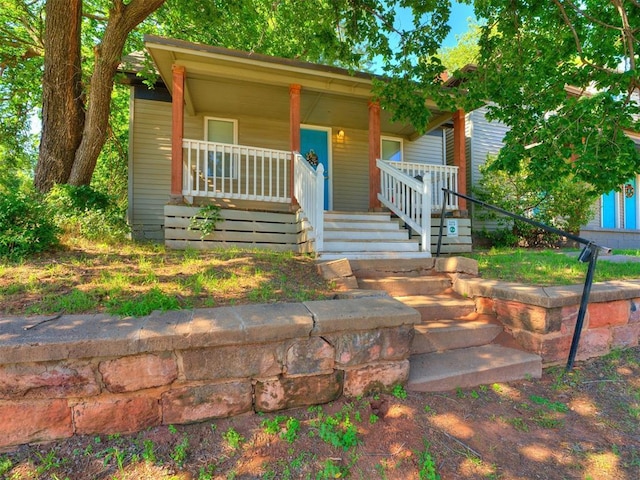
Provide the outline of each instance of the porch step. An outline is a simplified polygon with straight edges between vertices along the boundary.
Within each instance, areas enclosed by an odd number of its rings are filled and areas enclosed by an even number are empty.
[[[438,300],[433,297],[433,295],[445,292],[451,288],[451,281],[448,277],[434,276],[389,276],[377,278],[358,278],[358,284],[360,289],[382,290],[404,302],[406,297],[406,304],[414,308],[418,305],[424,304],[431,305]],[[471,302],[473,309],[476,306]]]
[[[318,253],[318,259],[324,261],[345,258],[352,260],[379,259],[414,259],[430,257],[430,252],[420,252],[419,242],[409,239],[409,235],[406,229],[401,228],[397,220],[391,219],[389,212],[340,212],[333,211],[324,213],[324,232],[323,251]]]
[[[407,233],[398,229],[363,229],[353,228],[355,225],[350,225],[351,228],[328,228],[325,223],[325,231],[324,229],[325,239],[329,238],[332,240],[344,240],[349,241],[358,240],[365,241],[376,240],[387,241],[402,240],[407,241]]]
[[[539,356],[518,350],[494,344],[411,356],[410,361],[410,372],[407,388],[412,391],[428,392],[452,390],[459,387],[464,388],[485,384],[518,380],[530,377],[535,378],[540,378],[542,373],[542,362]]]
[[[420,312],[422,319],[427,321],[432,320],[462,318],[475,314],[475,302],[471,299],[462,297],[456,294],[448,293],[442,293],[434,295],[414,295],[406,296],[404,295],[396,296],[396,299]]]
[[[486,345],[495,340],[503,331],[503,327],[491,321],[487,318],[480,318],[475,320],[449,319],[426,321],[414,327],[415,333],[411,350],[412,355],[414,355]]]

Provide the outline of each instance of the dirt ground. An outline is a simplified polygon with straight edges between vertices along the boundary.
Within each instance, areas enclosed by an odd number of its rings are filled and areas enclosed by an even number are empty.
[[[577,365],[568,375],[561,366],[546,369],[542,379],[430,394],[409,392],[404,399],[404,391],[339,401],[321,406],[262,415],[247,415],[184,426],[162,426],[134,435],[81,437],[46,445],[26,446],[0,456],[0,472],[8,479],[36,478],[41,479],[313,479],[336,478],[371,479],[550,479],[637,480],[640,476],[640,347]]]

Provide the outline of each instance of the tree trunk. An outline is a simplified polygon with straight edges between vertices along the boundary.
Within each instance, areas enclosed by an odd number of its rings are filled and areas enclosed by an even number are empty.
[[[73,185],[86,185],[90,183],[96,164],[99,155],[107,137],[111,97],[115,75],[122,56],[124,47],[128,34],[140,23],[163,4],[165,0],[133,0],[125,5],[122,0],[114,0],[102,42],[95,48],[95,65],[91,80],[91,87],[86,120],[82,134],[82,140],[78,148],[68,182]]]
[[[82,0],[48,0],[45,7],[45,29],[44,40],[45,56],[42,86],[43,90],[42,129],[38,162],[34,182],[37,189],[42,192],[47,192],[57,183],[67,183],[72,168],[76,151],[80,143],[84,121],[84,114],[82,96],[81,61],[80,44]]]

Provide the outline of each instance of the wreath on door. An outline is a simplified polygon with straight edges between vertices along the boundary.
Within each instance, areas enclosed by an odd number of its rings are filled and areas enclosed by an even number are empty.
[[[314,167],[317,167],[319,163],[317,155],[313,149],[306,153],[305,157],[309,164]]]
[[[632,184],[626,184],[624,188],[625,197],[630,198],[631,198],[634,196],[635,192],[635,190]]]

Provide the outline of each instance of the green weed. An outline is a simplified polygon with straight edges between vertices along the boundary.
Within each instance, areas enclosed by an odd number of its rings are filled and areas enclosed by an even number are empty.
[[[238,433],[233,427],[229,427],[229,428],[223,435],[223,437],[227,443],[229,447],[233,450],[237,450],[245,440],[243,436]]]
[[[405,389],[402,385],[395,385],[392,390],[392,395],[398,399],[399,399],[403,400],[407,398],[407,393]]]
[[[549,410],[560,413],[565,413],[569,411],[568,406],[563,403],[559,402],[553,402],[543,397],[541,397],[536,395],[532,395],[528,398],[535,404],[543,406]]]
[[[108,302],[107,309],[109,313],[125,317],[139,317],[148,315],[155,310],[165,311],[172,310],[178,310],[182,308],[180,301],[174,296],[165,294],[159,287],[155,286],[150,290],[143,294],[127,300],[119,299],[113,299]]]
[[[185,434],[180,442],[175,445],[170,455],[170,456],[179,468],[182,468],[187,458],[188,454],[189,440]]]
[[[155,446],[153,441],[149,439],[145,439],[143,442],[143,447],[142,458],[147,462],[154,464],[158,461],[155,453]]]
[[[347,467],[338,465],[328,458],[323,464],[322,470],[317,473],[316,478],[318,480],[332,479],[339,478],[345,478],[349,476],[349,471]]]
[[[13,466],[13,462],[7,456],[3,455],[4,456],[0,456],[0,475],[2,475],[7,473],[11,470]]]
[[[420,480],[440,480],[440,476],[437,472],[435,462],[429,450],[430,448],[430,443],[425,440],[424,443],[424,449],[419,455],[419,466],[420,464],[419,476]]]
[[[523,432],[528,432],[529,428],[525,421],[522,418],[516,417],[512,418],[508,418],[504,421],[509,424],[515,428],[517,430]]]

